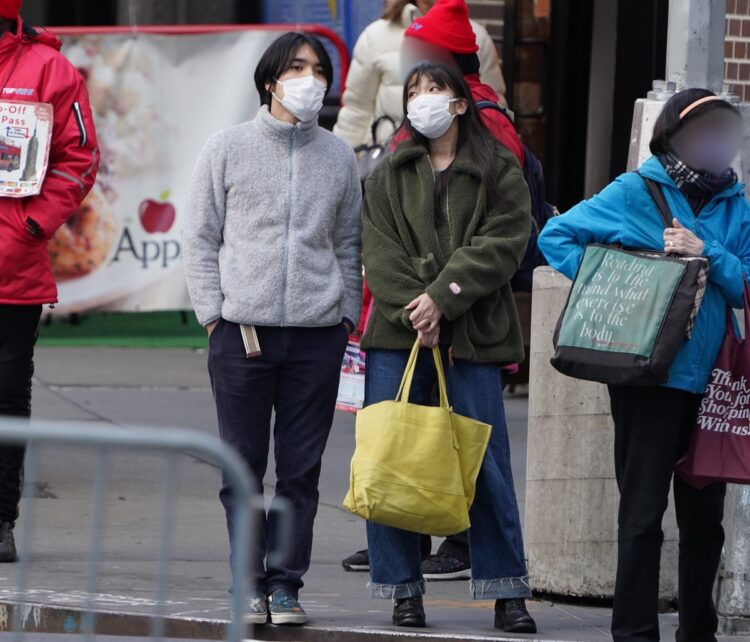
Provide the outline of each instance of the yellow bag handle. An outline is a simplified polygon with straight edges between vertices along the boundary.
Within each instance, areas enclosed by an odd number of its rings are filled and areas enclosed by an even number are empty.
[[[403,377],[395,400],[404,403],[408,403],[412,384],[417,362],[420,346],[419,340],[416,340],[408,359]],[[433,359],[437,370],[440,396],[440,407],[449,409],[446,380],[440,351],[438,347],[432,348]]]

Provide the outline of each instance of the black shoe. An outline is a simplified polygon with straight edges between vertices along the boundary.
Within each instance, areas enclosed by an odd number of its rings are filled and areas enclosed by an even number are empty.
[[[18,560],[13,531],[13,524],[10,522],[2,522],[0,525],[0,563],[11,563],[19,561]]]
[[[370,570],[369,557],[369,553],[368,549],[364,549],[353,554],[342,561],[342,566],[346,571],[355,572],[365,572]]]
[[[471,579],[471,564],[451,555],[439,553],[426,558],[422,563],[422,572],[424,579],[429,581],[467,579]]]
[[[422,596],[394,600],[393,622],[394,626],[424,628],[426,625],[426,619],[424,610]]]
[[[507,600],[496,600],[495,607],[495,627],[509,633],[527,633],[532,634],[537,632],[537,627],[535,622],[526,609],[525,601],[522,599],[509,599]]]

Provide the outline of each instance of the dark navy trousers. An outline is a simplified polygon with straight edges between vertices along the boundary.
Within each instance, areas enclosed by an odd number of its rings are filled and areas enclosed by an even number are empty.
[[[261,493],[268,463],[273,414],[274,452],[277,478],[276,495],[290,500],[294,510],[292,549],[285,563],[277,568],[266,565],[267,551],[275,544],[274,521],[263,514],[254,551],[250,551],[251,573],[255,575],[257,589],[270,593],[282,587],[297,595],[310,564],[313,536],[313,526],[319,499],[318,485],[322,458],[332,424],[342,361],[348,338],[344,324],[322,328],[256,328],[262,353],[260,357],[247,359],[238,325],[221,319],[210,336],[208,365],[217,411],[221,438],[236,449],[247,463]],[[225,481],[219,494],[226,511],[231,543],[232,521],[232,491]]]

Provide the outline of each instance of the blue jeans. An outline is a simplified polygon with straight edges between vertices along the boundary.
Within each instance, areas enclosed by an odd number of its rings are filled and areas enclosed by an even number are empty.
[[[493,426],[491,438],[477,482],[475,501],[470,511],[469,545],[472,563],[472,578],[470,589],[474,599],[502,599],[531,597],[531,591],[526,567],[519,513],[512,477],[509,442],[502,396],[502,377],[500,365],[455,360],[455,365],[445,368],[449,399],[456,413],[488,423]],[[370,594],[375,598],[398,599],[425,594],[425,584],[421,571],[420,536],[415,533],[368,522],[367,529],[371,569]],[[395,398],[405,369],[409,351],[371,349],[367,353],[366,390],[366,405]],[[435,367],[430,352],[423,349],[420,353],[410,395],[411,403],[431,405],[432,392],[437,382]],[[443,363],[449,363],[444,350]]]

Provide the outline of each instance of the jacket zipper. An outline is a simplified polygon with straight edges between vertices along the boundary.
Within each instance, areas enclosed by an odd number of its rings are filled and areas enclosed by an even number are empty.
[[[287,300],[288,266],[288,256],[289,234],[291,222],[292,204],[293,169],[294,141],[296,130],[295,126],[291,131],[289,143],[289,172],[288,176],[289,180],[287,207],[283,253],[282,282],[282,287],[281,292],[282,296],[281,303],[281,327],[286,327],[287,323]]]
[[[434,216],[433,226],[434,228],[434,245],[435,255],[447,259],[447,257],[442,257],[442,250],[440,246],[440,240],[437,231],[438,218],[442,216],[442,212],[438,210],[433,212]],[[436,175],[436,171],[428,154],[427,159],[430,166],[430,174],[429,172],[432,188],[432,195],[433,207],[437,205],[434,192],[436,187],[437,180]]]
[[[447,262],[450,258],[450,253],[452,252],[453,242],[453,231],[451,222],[450,209],[450,190],[449,183],[446,183],[446,191],[445,195],[446,205],[446,224],[448,228],[449,234],[449,256],[445,258]]]
[[[700,359],[699,366],[702,369],[708,368],[713,371],[713,363],[709,364],[706,354],[706,349],[708,342],[708,337],[711,336],[709,327],[711,320],[709,315],[705,313],[705,331],[701,339]],[[702,228],[700,220],[700,215],[707,205],[711,202],[711,198],[703,198],[694,212],[694,216],[693,220],[694,224],[692,230],[695,235],[702,235]],[[706,282],[706,292],[704,292],[704,300],[701,306],[705,303],[705,299],[709,284]],[[693,331],[696,330],[694,325]]]

